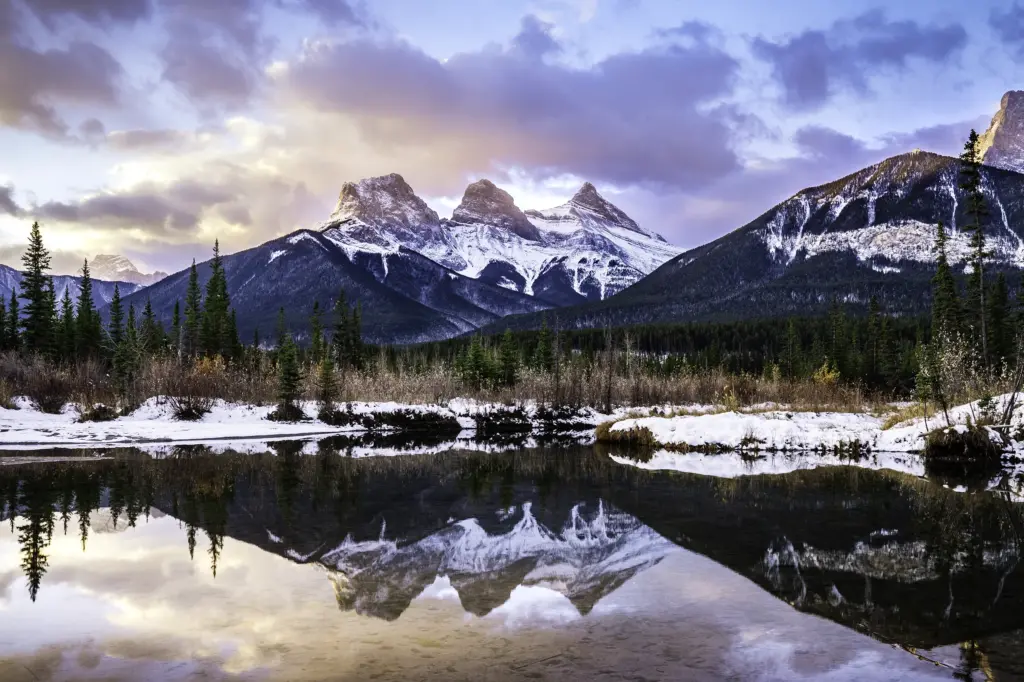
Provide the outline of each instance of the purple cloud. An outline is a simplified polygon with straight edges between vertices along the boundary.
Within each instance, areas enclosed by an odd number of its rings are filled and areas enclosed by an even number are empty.
[[[869,93],[868,76],[882,70],[905,70],[913,58],[934,62],[944,62],[963,49],[967,41],[966,31],[957,24],[924,26],[914,21],[887,21],[883,10],[872,10],[853,19],[837,21],[828,30],[809,30],[781,41],[756,38],[752,44],[754,54],[771,65],[776,79],[782,87],[785,103],[795,109],[812,109],[823,105],[843,86],[861,93]]]

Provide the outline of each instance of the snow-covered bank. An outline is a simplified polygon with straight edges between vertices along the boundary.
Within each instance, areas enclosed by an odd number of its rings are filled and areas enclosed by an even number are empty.
[[[729,412],[668,417],[659,416],[623,419],[610,426],[609,433],[612,439],[623,438],[631,432],[649,433],[654,445],[670,449],[709,451],[764,451],[781,452],[847,449],[854,447],[859,450],[884,453],[910,453],[923,451],[926,433],[945,425],[944,419],[937,417],[912,419],[885,430],[885,417],[866,413],[812,412],[774,410],[756,413]],[[953,408],[950,412],[951,419],[958,427],[979,419],[981,409],[978,402]],[[1005,445],[1007,452],[1024,454],[1024,443],[1010,441]],[[1018,408],[1012,420],[1011,434],[1021,427],[1024,421]],[[1006,396],[994,398],[996,414],[1000,411]]]
[[[434,415],[452,420],[454,431],[476,431],[479,418],[499,417],[509,413],[510,407],[459,399],[440,405],[418,405],[394,403],[352,403],[341,406],[358,417],[369,417],[344,426],[333,426],[316,419],[317,407],[312,401],[300,404],[308,420],[297,422],[277,422],[267,419],[275,407],[249,405],[216,401],[211,411],[198,421],[182,421],[175,419],[171,405],[163,398],[151,398],[129,415],[105,422],[81,422],[78,410],[69,404],[60,415],[43,413],[25,399],[16,399],[17,409],[0,408],[0,449],[35,449],[59,447],[119,447],[142,444],[169,444],[204,443],[213,441],[252,442],[363,433],[368,430],[366,424],[376,422],[375,431],[394,431],[398,429],[384,425],[389,415]],[[522,420],[518,427],[526,433],[549,431],[553,428],[592,428],[603,421],[625,416],[624,410],[616,415],[606,415],[590,409],[575,410],[570,419],[554,419],[535,404],[526,404],[514,409],[516,417]]]

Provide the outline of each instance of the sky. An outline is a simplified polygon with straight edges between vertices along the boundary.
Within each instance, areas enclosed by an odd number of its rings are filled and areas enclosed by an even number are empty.
[[[587,180],[640,223],[684,248],[701,245],[745,224],[800,189],[827,182],[894,154],[917,149],[957,154],[972,127],[984,130],[1005,91],[1023,87],[1016,64],[1024,55],[1024,5],[1010,0],[906,0],[872,5],[861,0],[715,0],[70,0],[0,0],[0,262],[17,265],[32,222],[39,220],[57,272],[71,272],[98,252],[127,255],[143,270],[175,271],[209,256],[215,239],[228,254],[328,219],[344,182],[397,172],[443,217],[451,213],[469,182],[486,177],[510,192],[522,209],[558,206]]]

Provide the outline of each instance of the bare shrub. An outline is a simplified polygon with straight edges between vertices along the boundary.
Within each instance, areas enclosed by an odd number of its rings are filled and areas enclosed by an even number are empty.
[[[211,411],[216,398],[224,394],[224,388],[227,383],[225,366],[221,358],[201,358],[189,367],[184,368],[172,362],[165,361],[159,368],[163,387],[162,394],[166,395],[176,419],[195,422]]]

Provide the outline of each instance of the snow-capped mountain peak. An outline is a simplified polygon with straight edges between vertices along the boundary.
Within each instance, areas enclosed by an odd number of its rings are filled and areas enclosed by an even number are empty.
[[[643,229],[623,211],[603,197],[592,183],[586,181],[572,198],[565,204],[551,209],[527,211],[527,215],[539,226],[557,227],[563,225],[601,231],[609,229],[625,230],[665,244],[664,238],[654,232]]]
[[[543,238],[538,230],[524,213],[516,205],[512,196],[485,178],[469,185],[460,204],[455,210],[452,216],[452,222],[464,224],[484,224],[507,230],[525,239],[538,242]]]
[[[91,278],[116,282],[127,282],[144,286],[150,285],[167,277],[167,273],[157,271],[150,274],[144,274],[126,257],[118,255],[100,254],[89,261]]]
[[[980,152],[985,164],[1017,172],[1024,172],[1024,91],[1009,91],[1002,96],[1000,108],[993,118],[988,129],[980,138]]]
[[[331,221],[336,223],[357,222],[384,227],[400,226],[405,228],[434,227],[439,224],[439,217],[413,190],[401,175],[393,173],[389,175],[367,178],[354,183],[348,182],[343,185],[336,208],[331,217]]]

